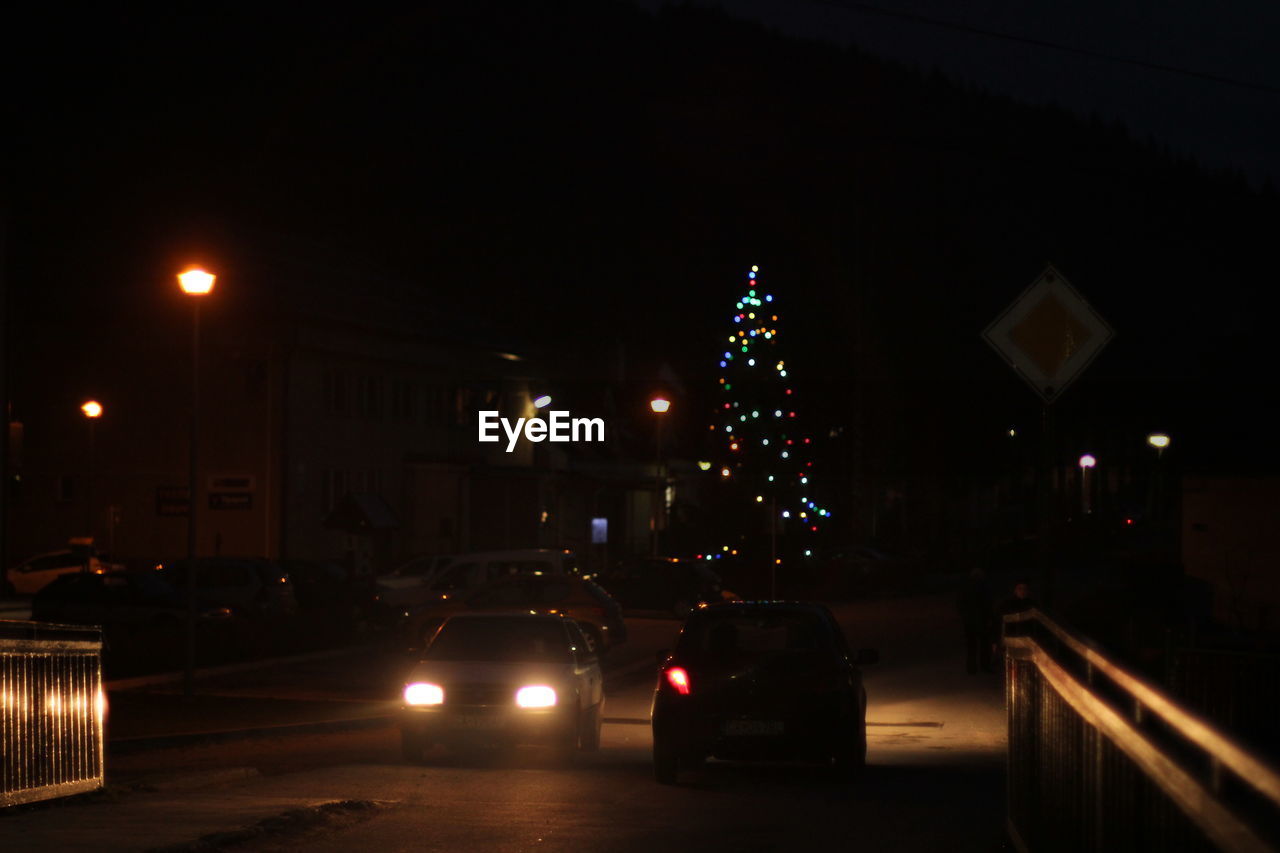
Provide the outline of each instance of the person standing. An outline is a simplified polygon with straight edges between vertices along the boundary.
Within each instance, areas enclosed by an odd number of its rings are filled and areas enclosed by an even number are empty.
[[[966,652],[966,669],[969,674],[976,674],[980,667],[985,672],[993,672],[992,662],[994,643],[994,622],[990,592],[986,580],[985,574],[981,568],[974,568],[969,574],[958,595],[957,606],[964,628]]]

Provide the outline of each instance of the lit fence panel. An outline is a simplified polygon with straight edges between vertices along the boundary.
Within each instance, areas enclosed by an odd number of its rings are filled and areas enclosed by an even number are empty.
[[[102,637],[99,629],[26,622],[0,622],[0,807],[91,791],[103,786],[104,706],[101,672]]]
[[[1205,722],[1111,661],[1036,610],[1005,617],[1006,703],[1008,718],[1008,825],[1010,838],[1023,853],[1056,853],[1060,851],[1280,851],[1280,773]]]

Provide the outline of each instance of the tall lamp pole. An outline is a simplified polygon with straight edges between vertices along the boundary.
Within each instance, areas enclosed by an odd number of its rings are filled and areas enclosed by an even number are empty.
[[[103,415],[103,406],[95,400],[89,400],[82,404],[80,408],[88,423],[88,455],[86,475],[86,533],[90,541],[91,547],[94,540],[94,501],[93,490],[95,471],[95,421]],[[86,549],[85,568],[89,568],[90,552]]]
[[[1157,455],[1156,470],[1152,512],[1153,521],[1163,523],[1165,514],[1164,509],[1164,467],[1162,463],[1162,453],[1170,445],[1171,441],[1168,435],[1163,433],[1152,433],[1147,436],[1147,444],[1156,449]]]
[[[651,554],[655,558],[659,556],[659,538],[661,528],[665,526],[665,495],[666,479],[663,455],[663,423],[670,408],[670,400],[659,396],[650,400],[650,408],[657,415],[656,438],[656,477],[657,491],[654,508]]]
[[[188,517],[186,591],[186,635],[183,677],[183,695],[190,698],[193,694],[195,647],[195,614],[197,518],[197,486],[199,379],[199,361],[200,305],[202,298],[212,291],[216,276],[194,266],[177,276],[182,291],[192,298],[193,314],[192,339],[192,363],[189,462]]]

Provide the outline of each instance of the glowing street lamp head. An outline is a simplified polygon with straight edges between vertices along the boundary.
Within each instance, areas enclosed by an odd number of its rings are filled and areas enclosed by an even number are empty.
[[[101,404],[94,400],[89,400],[82,404],[81,409],[85,416],[92,419],[100,417],[103,413],[103,408]]]
[[[1147,436],[1147,443],[1151,446],[1159,450],[1167,448],[1170,444],[1170,439],[1168,435],[1161,433],[1154,433]]]
[[[553,398],[549,395],[541,395],[534,400],[533,404],[535,408],[541,409],[551,404]]]
[[[650,402],[650,406],[653,412],[661,414],[668,412],[671,404],[669,400],[661,397],[655,397]]]
[[[697,464],[701,471],[709,471],[713,464],[709,461],[699,461]]]
[[[193,267],[177,275],[182,291],[189,295],[206,295],[212,291],[216,276],[198,267]]]
[[[1083,454],[1079,460],[1079,464],[1082,469],[1092,468],[1096,466],[1096,458],[1090,454]]]

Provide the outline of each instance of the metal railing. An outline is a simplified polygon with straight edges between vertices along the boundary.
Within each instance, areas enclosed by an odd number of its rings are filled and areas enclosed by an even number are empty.
[[[91,791],[103,787],[105,699],[102,686],[101,667],[102,638],[100,629],[27,622],[0,622],[0,807]]]
[[[1008,733],[1008,833],[1015,846],[1025,853],[1060,851],[1280,851],[1280,774],[1223,733],[1109,659],[1035,609],[1004,617]]]

